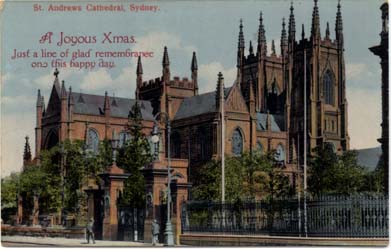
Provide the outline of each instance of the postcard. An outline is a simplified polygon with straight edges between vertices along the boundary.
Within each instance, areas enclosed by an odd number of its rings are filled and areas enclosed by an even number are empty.
[[[175,1],[38,1],[0,1],[1,63],[1,234],[3,246],[36,246],[79,247],[88,245],[111,247],[148,246],[385,246],[389,243],[388,162],[389,141],[388,78],[388,2],[382,0],[364,1],[343,0]]]

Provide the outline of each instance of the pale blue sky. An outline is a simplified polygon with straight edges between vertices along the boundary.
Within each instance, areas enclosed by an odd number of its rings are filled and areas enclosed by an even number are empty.
[[[94,35],[103,38],[103,32],[112,32],[119,35],[134,35],[137,41],[136,45],[103,45],[99,43],[87,47],[102,50],[119,50],[129,48],[133,50],[150,50],[155,52],[155,57],[143,60],[144,78],[160,76],[163,46],[168,45],[172,75],[190,76],[190,63],[192,51],[197,51],[201,93],[215,89],[217,71],[223,71],[226,79],[226,85],[231,85],[235,74],[237,39],[239,18],[243,18],[246,48],[250,39],[255,43],[258,24],[259,12],[263,10],[266,35],[270,47],[271,39],[275,39],[278,52],[282,18],[288,19],[289,14],[290,0],[275,1],[187,1],[147,2],[145,4],[158,4],[161,10],[156,13],[139,13],[123,12],[117,13],[75,12],[32,12],[34,2],[7,2],[2,14],[2,70],[2,103],[1,132],[2,148],[1,153],[2,174],[18,171],[22,164],[22,155],[25,135],[29,135],[32,148],[34,151],[35,104],[37,89],[41,89],[47,103],[53,80],[53,68],[35,69],[30,68],[31,60],[10,60],[13,49],[24,50],[28,49],[35,50],[43,48],[59,51],[76,48],[69,46],[43,45],[38,43],[41,36],[50,31],[54,33],[55,38],[61,31],[70,35]],[[345,43],[345,55],[347,78],[347,91],[349,106],[349,128],[352,148],[364,148],[378,146],[376,139],[380,136],[381,99],[380,92],[380,67],[378,58],[371,54],[367,48],[379,43],[381,27],[380,6],[383,0],[342,0],[342,9]],[[116,59],[117,67],[111,70],[97,69],[90,71],[66,70],[60,69],[60,79],[65,80],[67,88],[70,84],[74,91],[103,94],[105,90],[118,96],[134,98],[135,84],[135,67],[136,59]],[[301,24],[304,23],[306,35],[310,34],[313,0],[306,1],[294,1],[297,37],[301,37]],[[319,0],[319,7],[322,37],[325,33],[326,22],[330,22],[331,36],[334,40],[334,30],[337,0]],[[86,2],[73,2],[84,7]],[[45,9],[49,3],[39,2]],[[85,45],[77,48],[86,49]],[[125,7],[130,3],[123,2]]]

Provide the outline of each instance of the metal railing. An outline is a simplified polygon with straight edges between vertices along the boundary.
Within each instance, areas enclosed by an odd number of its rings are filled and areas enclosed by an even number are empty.
[[[226,203],[202,201],[190,201],[182,205],[182,233],[204,233],[251,235],[267,235],[304,236],[304,226],[303,203],[294,198],[288,198],[263,201],[239,201],[232,203]],[[339,196],[325,196],[308,199],[307,204],[308,211],[307,218],[308,237],[368,237],[372,238],[381,237],[388,237],[388,197],[379,194],[365,195]]]

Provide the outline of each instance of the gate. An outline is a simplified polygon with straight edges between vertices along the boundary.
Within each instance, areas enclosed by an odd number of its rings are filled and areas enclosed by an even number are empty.
[[[118,240],[127,241],[144,241],[144,231],[145,213],[145,209],[126,207],[118,207]]]

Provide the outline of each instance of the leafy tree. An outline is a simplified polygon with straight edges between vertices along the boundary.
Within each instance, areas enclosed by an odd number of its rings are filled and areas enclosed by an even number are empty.
[[[364,181],[364,187],[363,191],[378,192],[384,192],[385,185],[384,184],[385,179],[384,178],[384,162],[383,155],[381,155],[378,164],[375,169],[374,171],[369,172],[365,172]]]
[[[355,151],[347,151],[340,155],[337,155],[329,144],[325,144],[321,147],[314,148],[314,153],[310,158],[309,163],[309,167],[308,190],[313,194],[318,195],[327,193],[338,194],[345,194],[345,195],[357,192],[362,190],[364,185],[364,169],[357,164],[357,157]]]
[[[145,203],[145,182],[144,177],[141,171],[145,166],[151,162],[152,158],[150,146],[148,141],[142,130],[142,121],[141,110],[137,101],[130,111],[129,118],[128,131],[131,135],[131,139],[125,142],[125,144],[119,151],[117,159],[117,163],[119,167],[123,168],[126,172],[131,174],[129,178],[124,183],[124,188],[122,197],[120,203],[127,206],[131,205],[137,207],[143,207]]]
[[[11,175],[2,179],[1,180],[1,207],[2,209],[7,208],[16,208],[17,206],[16,201],[18,192],[18,188],[19,184],[18,185],[20,173],[12,173]]]
[[[244,152],[240,157],[227,157],[225,168],[225,182],[226,192],[225,196],[226,201],[232,202],[249,198],[253,199],[257,197],[266,197],[270,198],[277,197],[289,194],[291,189],[288,178],[284,174],[275,162],[274,157],[274,152],[270,152],[266,154],[262,154],[258,152]],[[221,162],[213,160],[196,169],[194,174],[195,176],[192,191],[193,199],[198,200],[221,200]]]
[[[192,199],[197,200],[217,200],[221,199],[221,191],[220,187],[221,177],[221,165],[220,161],[212,160],[201,166],[195,169],[195,176],[192,191]]]

